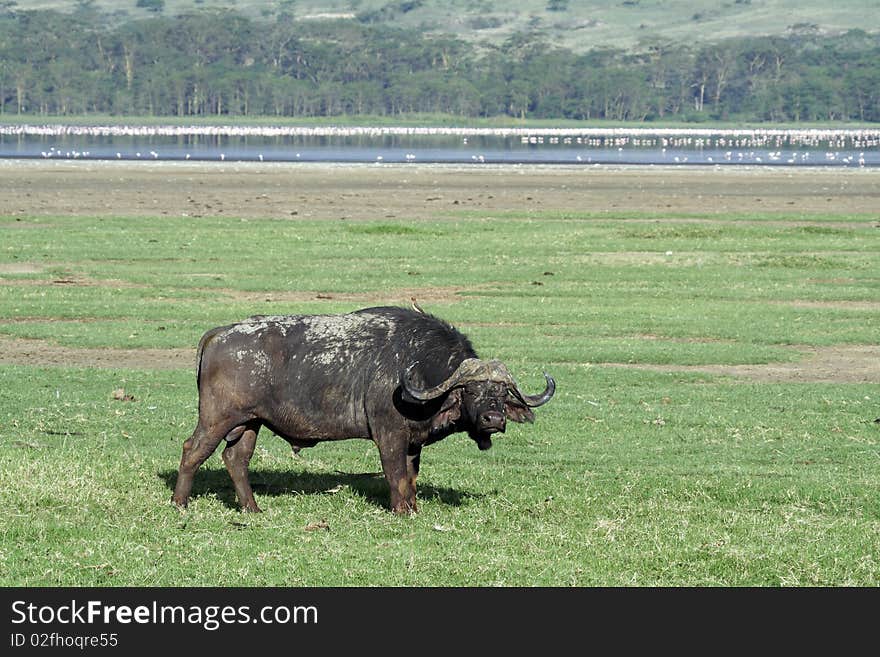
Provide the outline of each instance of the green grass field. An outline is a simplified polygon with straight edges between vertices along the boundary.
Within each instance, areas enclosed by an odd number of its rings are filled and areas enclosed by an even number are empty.
[[[243,221],[237,218],[0,218],[0,339],[32,338],[73,349],[194,348],[203,330],[256,313],[344,312],[370,303],[314,296],[377,296],[404,289],[444,290],[425,307],[468,333],[481,356],[504,359],[526,390],[541,389],[543,368],[556,376],[559,391],[531,426],[514,425],[484,454],[461,434],[425,449],[419,486],[421,512],[412,518],[392,516],[375,446],[365,441],[328,442],[294,457],[285,442],[263,429],[250,474],[263,515],[241,515],[218,452],[198,471],[191,508],[181,514],[169,504],[182,443],[195,425],[198,404],[193,370],[0,365],[0,483],[7,505],[0,523],[0,586],[38,586],[641,585],[877,586],[880,582],[880,405],[880,382],[769,382],[674,367],[793,362],[805,346],[877,345],[880,238],[875,216],[824,214],[805,226],[783,215],[720,215],[714,212],[680,222],[653,217],[528,212],[501,218],[462,213],[425,221]],[[607,366],[602,363],[669,365],[669,372]],[[301,301],[253,301],[280,293],[301,293]],[[134,401],[112,398],[121,387]]]

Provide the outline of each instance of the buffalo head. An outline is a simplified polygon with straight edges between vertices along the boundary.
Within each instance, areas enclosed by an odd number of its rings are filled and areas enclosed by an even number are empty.
[[[541,394],[529,395],[522,392],[503,363],[497,360],[484,361],[477,358],[469,358],[462,361],[454,372],[442,382],[430,388],[419,388],[413,382],[413,370],[417,365],[411,366],[402,377],[401,386],[408,398],[416,402],[428,404],[441,401],[440,407],[433,419],[434,426],[447,426],[454,423],[459,430],[466,430],[482,451],[492,447],[491,435],[505,432],[507,418],[515,422],[533,422],[534,415],[531,409],[547,403],[555,393],[555,380],[545,372],[546,388]]]

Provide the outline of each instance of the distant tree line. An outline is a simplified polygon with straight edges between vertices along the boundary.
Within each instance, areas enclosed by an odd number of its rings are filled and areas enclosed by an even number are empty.
[[[496,116],[644,121],[660,120],[833,121],[880,122],[880,35],[856,31],[828,38],[809,30],[784,37],[736,38],[712,44],[643,43],[638,52],[606,49],[577,53],[552,46],[537,35],[517,34],[499,47],[478,46],[450,37],[437,37],[355,21],[299,22],[283,13],[271,21],[252,20],[233,11],[205,11],[174,17],[161,16],[110,26],[85,12],[71,14],[7,9],[0,17],[0,114],[82,115],[94,113],[183,117],[208,115],[306,117],[349,115],[394,115],[425,112],[471,117]]]

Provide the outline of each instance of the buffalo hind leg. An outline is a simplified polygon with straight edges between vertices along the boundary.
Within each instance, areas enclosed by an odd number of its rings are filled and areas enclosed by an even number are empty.
[[[395,445],[383,444],[379,444],[380,457],[385,477],[389,485],[390,493],[390,502],[392,511],[397,514],[409,514],[417,512],[415,480],[409,476],[408,457],[406,448],[401,448]]]
[[[228,442],[222,453],[222,458],[234,485],[239,504],[244,512],[261,512],[255,500],[248,476],[248,465],[254,452],[259,425],[256,426],[236,427],[227,437]],[[243,429],[238,439],[234,437],[239,429]]]
[[[172,499],[173,503],[182,508],[187,506],[193,483],[195,473],[208,457],[213,453],[220,442],[228,434],[226,426],[216,424],[206,429],[200,421],[191,437],[185,441],[177,479]]]

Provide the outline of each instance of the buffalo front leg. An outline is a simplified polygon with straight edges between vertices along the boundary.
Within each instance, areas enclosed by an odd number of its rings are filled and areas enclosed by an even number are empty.
[[[222,453],[224,463],[233,482],[240,507],[244,512],[261,512],[254,498],[248,475],[248,465],[255,449],[258,428],[246,427],[239,438],[233,440],[227,437],[228,443]],[[229,435],[234,436],[236,429]]]
[[[409,476],[409,458],[406,446],[397,444],[379,443],[380,457],[384,474],[390,490],[390,502],[392,511],[397,514],[409,514],[417,512],[415,484],[415,479]]]
[[[419,473],[421,449],[421,445],[410,445],[407,454],[407,476],[412,493],[413,499],[413,510],[417,510],[416,505],[417,490],[416,481]]]
[[[225,427],[215,425],[207,428],[200,421],[191,437],[184,442],[182,456],[172,501],[176,505],[183,508],[187,506],[193,483],[195,472],[214,451],[227,432]]]

